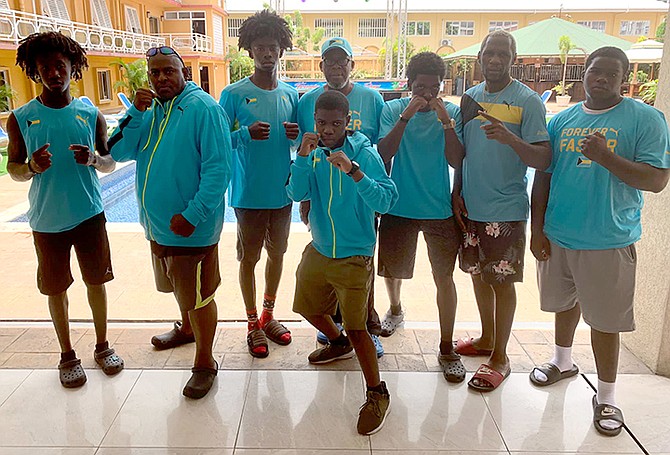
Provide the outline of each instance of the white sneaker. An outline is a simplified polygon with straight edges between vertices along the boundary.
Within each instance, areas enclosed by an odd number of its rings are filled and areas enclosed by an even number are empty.
[[[395,333],[396,329],[404,325],[404,318],[405,314],[404,310],[401,310],[401,314],[397,315],[392,314],[391,309],[389,309],[384,316],[381,322],[381,337],[389,337]]]

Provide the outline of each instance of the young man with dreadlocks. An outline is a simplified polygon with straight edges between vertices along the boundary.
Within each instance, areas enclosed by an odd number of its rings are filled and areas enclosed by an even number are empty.
[[[297,91],[277,78],[279,61],[285,50],[292,47],[292,34],[286,21],[267,9],[248,17],[239,28],[239,47],[247,50],[254,61],[255,70],[252,75],[225,88],[219,99],[232,124],[238,123],[240,128],[232,133],[234,153],[233,173],[229,199],[237,218],[237,257],[240,262],[239,280],[248,320],[247,346],[251,356],[263,358],[269,355],[267,338],[280,345],[291,343],[291,332],[273,318],[273,312],[283,266],[283,257],[287,249],[292,207],[285,190],[291,162],[291,146],[298,136],[297,112],[298,96]],[[258,317],[256,303],[255,268],[264,245],[268,254],[265,272],[265,285],[262,316]]]
[[[70,79],[79,80],[88,65],[84,50],[73,40],[55,31],[30,35],[22,41],[17,50],[16,62],[31,80],[41,84],[41,94],[9,115],[7,123],[9,139],[8,153],[9,157],[8,172],[15,181],[31,181],[28,216],[33,235],[38,260],[37,281],[39,291],[48,297],[49,309],[61,349],[59,372],[62,385],[69,388],[82,386],[86,381],[86,375],[72,347],[69,330],[67,289],[73,282],[70,266],[70,252],[74,246],[86,287],[96,332],[95,361],[107,375],[113,375],[123,370],[124,362],[109,346],[107,339],[107,301],[105,283],[113,279],[111,259],[99,182],[96,171],[111,172],[116,168],[107,148],[106,122],[102,114],[94,107],[90,107],[70,94]]]
[[[195,399],[203,398],[212,387],[218,372],[218,365],[211,352],[217,325],[217,310],[214,294],[220,283],[218,244],[223,223],[225,189],[230,181],[232,150],[229,135],[229,126],[223,109],[205,92],[193,82],[186,82],[188,72],[180,55],[170,46],[151,47],[146,53],[149,80],[153,90],[139,89],[130,108],[109,140],[109,148],[116,161],[136,160],[137,169],[136,188],[140,210],[140,221],[150,242],[157,291],[174,294],[183,319],[170,331],[152,338],[152,342],[158,349],[177,346],[191,340],[195,341],[196,349],[192,375],[183,390],[183,396]]]

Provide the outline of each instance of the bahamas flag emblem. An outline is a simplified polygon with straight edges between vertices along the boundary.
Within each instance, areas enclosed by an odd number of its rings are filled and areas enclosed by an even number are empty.
[[[591,167],[592,162],[593,161],[588,159],[580,157],[577,160],[577,167]]]
[[[42,122],[38,119],[34,120],[27,120],[27,126],[29,127],[33,125],[35,125],[40,123]]]
[[[257,102],[257,98],[247,98],[249,97],[245,98],[246,102],[246,104],[250,104],[255,103]]]

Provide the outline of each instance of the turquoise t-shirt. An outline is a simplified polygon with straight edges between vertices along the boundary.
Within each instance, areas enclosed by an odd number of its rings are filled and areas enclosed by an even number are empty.
[[[400,217],[416,219],[446,219],[452,216],[449,168],[444,152],[445,142],[443,127],[434,111],[416,113],[407,124],[397,152],[393,159],[391,177],[396,185],[399,195],[398,200],[388,213]],[[407,97],[387,102],[381,114],[380,140],[388,134],[396,124],[400,115],[412,99]],[[445,102],[450,117],[456,121],[456,134],[461,138],[461,116],[458,106]]]
[[[526,165],[511,147],[487,138],[481,126],[489,122],[479,115],[478,111],[483,110],[502,121],[511,132],[531,144],[549,140],[546,124],[546,110],[539,96],[527,86],[516,80],[512,80],[511,84],[497,93],[487,93],[484,82],[469,89],[461,99],[461,108],[465,154],[463,165],[463,181],[462,192],[470,219],[482,222],[520,221],[528,219],[529,201],[527,190]]]
[[[285,189],[288,180],[291,161],[291,142],[286,136],[283,122],[297,123],[298,92],[283,81],[278,81],[278,86],[273,90],[265,90],[256,86],[248,77],[224,88],[221,94],[220,102],[228,116],[232,128],[237,123],[240,127],[231,134],[233,150],[233,172],[229,193],[229,204],[236,208],[259,209],[275,209],[291,204]],[[270,123],[270,137],[266,140],[252,140],[248,128],[257,121]]]
[[[370,140],[373,145],[377,144],[380,124],[380,117],[384,104],[383,97],[375,90],[358,84],[354,84],[353,89],[347,96],[349,102],[351,119],[347,129],[353,131],[360,131]],[[298,122],[301,132],[315,132],[314,116],[316,101],[321,94],[325,92],[325,85],[314,89],[302,96],[298,104]]]
[[[72,102],[66,107],[58,109],[48,108],[35,99],[14,111],[29,156],[46,143],[50,144],[52,166],[43,173],[35,175],[32,179],[28,197],[30,205],[28,216],[30,227],[36,232],[53,233],[67,231],[103,211],[99,180],[94,167],[77,164],[74,158],[74,152],[69,149],[70,145],[77,144],[87,145],[91,150],[95,150],[95,134],[98,112],[97,108],[85,104],[77,98],[73,98]]]
[[[624,98],[619,104],[606,111],[589,111],[580,103],[556,115],[548,124],[553,153],[552,164],[547,171],[552,173],[549,199],[545,219],[545,233],[550,240],[565,248],[579,250],[595,250],[621,248],[638,241],[641,235],[640,215],[643,202],[642,192],[626,184],[602,166],[584,157],[580,152],[579,142],[587,135],[599,132],[605,136],[610,151],[631,161],[645,163],[658,168],[670,168],[670,149],[667,124],[663,114],[654,108],[629,98]]]

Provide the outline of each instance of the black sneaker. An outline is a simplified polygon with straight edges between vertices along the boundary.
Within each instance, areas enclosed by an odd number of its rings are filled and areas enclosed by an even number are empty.
[[[366,394],[367,400],[360,408],[357,426],[358,433],[362,435],[370,435],[376,433],[381,429],[390,410],[390,397],[384,381],[381,382],[384,389],[383,393],[368,390]]]
[[[353,358],[354,354],[354,348],[350,343],[346,345],[342,345],[328,344],[324,347],[313,351],[308,357],[309,363],[314,364],[323,364],[338,360]]]

